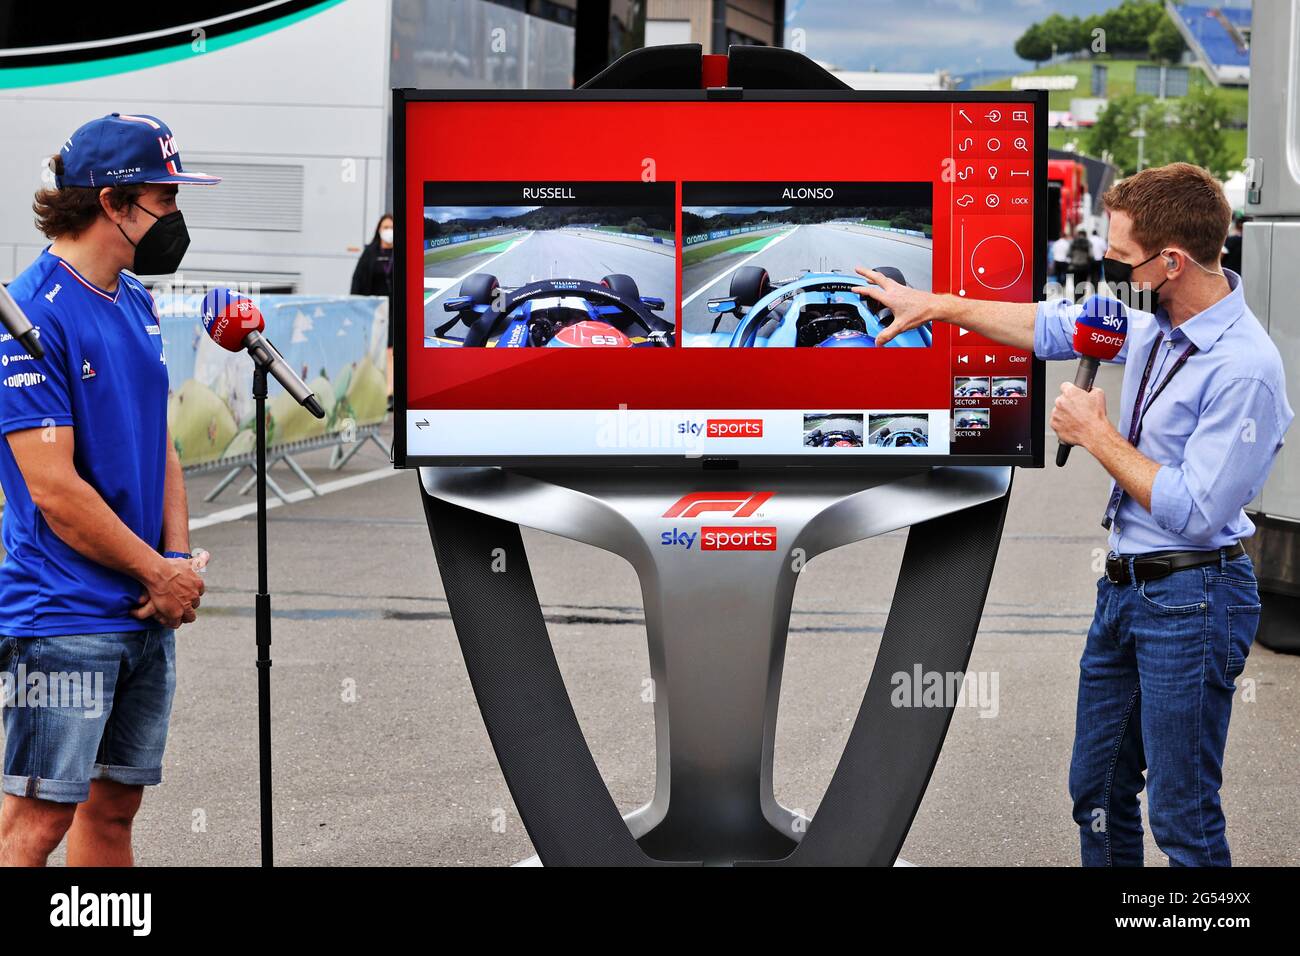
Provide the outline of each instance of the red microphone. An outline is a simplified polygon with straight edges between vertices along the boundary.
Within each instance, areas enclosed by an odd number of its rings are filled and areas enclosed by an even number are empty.
[[[1108,361],[1114,358],[1123,347],[1127,332],[1127,312],[1124,304],[1115,299],[1094,295],[1085,300],[1082,311],[1077,320],[1072,347],[1081,357],[1073,384],[1086,391],[1091,391],[1101,361]],[[1068,458],[1071,445],[1063,442],[1058,446],[1056,466],[1064,466]]]
[[[203,301],[201,316],[205,331],[216,344],[231,352],[247,351],[258,366],[266,369],[297,402],[319,419],[326,417],[324,410],[311,390],[284,360],[276,348],[262,334],[265,328],[264,318],[252,299],[229,290],[213,289],[208,292]]]

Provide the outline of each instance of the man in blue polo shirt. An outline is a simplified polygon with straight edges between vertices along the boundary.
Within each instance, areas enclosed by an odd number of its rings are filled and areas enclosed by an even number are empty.
[[[1219,264],[1231,212],[1218,181],[1198,166],[1177,163],[1141,171],[1103,194],[1111,222],[1104,277],[1122,295],[1145,288],[1151,312],[1130,308],[1127,342],[1116,360],[1125,364],[1118,430],[1109,423],[1103,390],[1084,391],[1067,382],[1056,399],[1050,423],[1061,440],[1091,452],[1113,478],[1111,496],[1099,512],[1111,549],[1080,666],[1075,739],[1069,783],[1084,865],[1142,865],[1143,835],[1138,794],[1147,787],[1152,836],[1173,865],[1227,866],[1231,863],[1219,793],[1233,693],[1258,627],[1260,604],[1253,567],[1240,542],[1255,531],[1243,508],[1260,493],[1292,419],[1279,352],[1245,303],[1240,277]],[[1073,359],[1072,337],[1081,308],[1063,299],[1036,305],[984,302],[908,289],[869,270],[858,270],[884,291],[872,290],[897,316],[878,344],[928,320],[944,320],[1046,359]]]
[[[66,835],[69,865],[130,865],[131,827],[145,785],[158,784],[175,682],[174,629],[194,619],[204,587],[189,553],[187,503],[180,464],[166,429],[168,379],[158,315],[151,294],[133,274],[175,273],[190,239],[175,200],[179,183],[215,184],[219,179],[184,171],[172,132],[156,117],[115,113],[83,125],[51,160],[56,186],[36,193],[37,224],[52,242],[8,289],[38,330],[45,357],[34,360],[8,335],[0,346],[0,481],[6,498],[2,529],[5,558],[0,565],[0,676],[3,680],[5,745],[0,823],[0,865],[41,865]]]

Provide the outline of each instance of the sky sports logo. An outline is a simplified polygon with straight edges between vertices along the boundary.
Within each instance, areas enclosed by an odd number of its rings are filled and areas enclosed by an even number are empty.
[[[1126,335],[1122,332],[1116,333],[1093,327],[1088,327],[1084,333],[1087,342],[1095,346],[1112,346],[1117,350],[1124,345]],[[1085,331],[1080,325],[1080,332]]]
[[[747,418],[745,419],[707,419],[703,425],[696,421],[680,422],[677,426],[678,434],[695,437],[703,433],[706,438],[763,438],[763,420],[759,418]]]
[[[674,528],[661,534],[662,546],[682,547],[686,550],[693,550],[698,540],[699,551],[775,551],[777,546],[777,529],[773,527],[748,527],[703,526],[696,532]]]
[[[763,434],[763,419],[752,419],[709,419],[706,423],[706,436],[710,438],[761,438]]]
[[[697,531],[675,527],[661,533],[661,545],[692,550],[709,551],[775,551],[777,546],[777,528],[770,526],[703,526]],[[681,497],[664,513],[663,517],[688,519],[708,514],[721,514],[734,518],[764,517],[760,509],[775,493],[770,491],[751,492],[745,491],[729,492],[707,491],[689,493]]]

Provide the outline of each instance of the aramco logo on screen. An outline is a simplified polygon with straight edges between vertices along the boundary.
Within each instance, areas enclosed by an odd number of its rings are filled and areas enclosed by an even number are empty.
[[[772,526],[703,526],[697,531],[675,527],[661,533],[661,545],[693,550],[698,540],[700,551],[776,551],[778,530]],[[721,514],[734,518],[763,517],[759,510],[775,492],[730,492],[708,491],[688,493],[677,500],[664,514],[665,518],[690,518]]]

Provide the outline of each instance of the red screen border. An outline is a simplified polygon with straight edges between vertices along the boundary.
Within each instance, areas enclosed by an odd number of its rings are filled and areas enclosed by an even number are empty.
[[[1033,301],[1040,301],[1046,284],[1047,206],[1047,92],[1042,90],[1016,91],[916,91],[796,90],[547,90],[525,91],[489,90],[423,90],[394,87],[392,104],[395,240],[394,287],[399,290],[395,312],[388,320],[394,323],[394,411],[393,462],[399,468],[446,465],[490,465],[511,467],[580,466],[613,469],[625,466],[700,467],[757,466],[854,467],[861,470],[914,471],[939,465],[1044,467],[1044,363],[1035,356],[1031,364],[1030,448],[1023,454],[991,455],[938,455],[864,459],[836,458],[816,459],[787,455],[752,455],[688,457],[661,454],[613,456],[510,456],[435,458],[407,455],[408,350],[406,321],[408,228],[405,221],[408,203],[407,138],[407,108],[409,104],[433,102],[708,102],[712,101],[753,102],[966,103],[1026,103],[1034,105],[1034,179],[1037,192],[1033,218]]]

